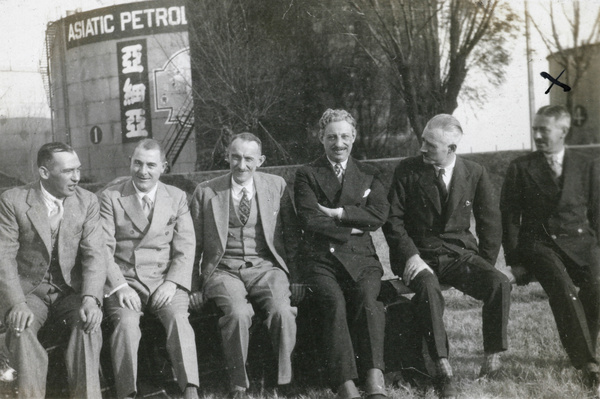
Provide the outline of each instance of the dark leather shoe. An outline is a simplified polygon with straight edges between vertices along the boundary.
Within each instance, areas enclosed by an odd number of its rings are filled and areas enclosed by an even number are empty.
[[[437,378],[435,387],[437,392],[440,399],[454,399],[458,396],[458,392],[454,384],[452,376],[441,376]]]

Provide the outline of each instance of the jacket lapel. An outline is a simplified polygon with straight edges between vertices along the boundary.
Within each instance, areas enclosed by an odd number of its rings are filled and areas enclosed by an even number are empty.
[[[550,198],[555,198],[557,194],[559,194],[560,189],[555,179],[553,178],[551,170],[542,152],[538,152],[536,157],[531,162],[527,171],[532,179],[544,194]]]
[[[339,204],[353,204],[356,198],[361,198],[364,192],[363,187],[367,178],[367,177],[358,167],[351,157],[350,157],[346,166],[341,195],[340,194]],[[370,180],[369,185],[370,187]]]
[[[48,210],[43,200],[39,181],[30,186],[27,198],[27,202],[30,207],[27,213],[27,215],[35,229],[38,233],[44,243],[49,254],[52,254],[52,247],[51,234],[48,216]]]
[[[455,167],[452,174],[452,178],[450,186],[448,201],[446,208],[446,223],[447,221],[459,204],[467,190],[468,185],[468,181],[470,178],[470,174],[460,157],[456,157]]]
[[[272,202],[275,195],[272,191],[271,186],[265,183],[259,173],[254,174],[255,193],[255,197],[257,201],[257,204],[265,238],[267,243],[273,242],[275,222],[275,219],[277,215],[277,210],[275,210]]]
[[[323,156],[315,162],[316,169],[315,172],[315,178],[317,182],[321,189],[332,204],[336,203],[336,197],[338,193],[342,187],[335,174],[331,165],[326,157],[327,156]]]
[[[215,187],[215,196],[210,199],[213,211],[215,223],[221,243],[223,249],[226,248],[228,226],[229,222],[229,207],[231,196],[231,173],[229,173],[220,180],[220,184]]]
[[[156,235],[159,230],[167,224],[170,214],[167,210],[171,208],[171,197],[162,183],[158,181],[158,185],[153,209],[152,220],[149,229],[140,242],[140,246],[148,239],[150,239]],[[143,213],[143,208],[142,210],[142,214],[146,220],[147,219]],[[139,201],[137,201],[137,202],[139,206]]]
[[[581,169],[582,162],[577,162],[576,159],[568,149],[566,149],[563,161],[562,174],[563,187],[561,191],[559,203],[561,203],[565,200],[565,196],[572,196],[576,192],[581,191],[581,187],[579,185],[583,171]]]
[[[74,232],[76,232],[82,221],[86,219],[84,214],[83,216],[77,200],[73,195],[65,198],[63,205],[64,211],[62,220],[60,226],[58,238],[59,246],[65,243],[65,239],[69,240]]]
[[[418,184],[425,197],[432,203],[435,209],[440,216],[442,213],[441,201],[438,190],[436,186],[434,181],[436,177],[435,176],[434,167],[431,165],[423,163],[421,159],[421,168],[417,171],[418,179]]]
[[[130,180],[124,184],[119,201],[126,214],[129,216],[135,226],[141,231],[145,231],[149,224],[148,220],[144,214],[131,180]]]

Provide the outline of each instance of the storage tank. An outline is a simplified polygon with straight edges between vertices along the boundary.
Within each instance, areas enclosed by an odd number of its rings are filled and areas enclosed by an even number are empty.
[[[181,0],[157,0],[124,4],[73,14],[49,24],[46,33],[48,88],[52,115],[54,140],[71,144],[79,155],[82,165],[82,176],[88,181],[106,181],[129,173],[129,156],[138,141],[144,138],[156,138],[165,146],[172,171],[179,172],[193,171],[196,154],[194,139],[189,48],[185,2]]]

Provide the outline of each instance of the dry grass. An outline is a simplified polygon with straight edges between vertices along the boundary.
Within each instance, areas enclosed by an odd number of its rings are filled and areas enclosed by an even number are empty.
[[[580,399],[594,397],[582,384],[580,374],[572,368],[560,343],[553,318],[545,294],[538,283],[533,283],[523,287],[514,287],[512,294],[512,304],[509,325],[509,349],[503,356],[505,374],[496,381],[476,381],[483,355],[481,329],[481,303],[453,289],[445,292],[446,304],[445,322],[448,330],[451,349],[451,361],[460,391],[460,399],[520,398],[561,399],[569,398]],[[436,397],[431,387],[398,386],[388,385],[388,398],[409,399],[415,398],[432,399]],[[330,390],[310,389],[299,387],[295,397],[303,399],[322,399],[335,397]],[[387,265],[386,246],[381,233],[377,232],[374,238],[383,263]],[[254,393],[252,398],[261,399],[276,399],[281,397],[274,392]],[[206,393],[202,398],[207,399],[217,399],[224,396]],[[504,268],[504,262],[501,258],[497,267]]]

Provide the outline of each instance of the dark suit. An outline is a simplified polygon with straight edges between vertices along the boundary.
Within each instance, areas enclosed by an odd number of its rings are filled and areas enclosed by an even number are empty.
[[[37,333],[47,321],[68,326],[70,335],[65,355],[69,383],[73,397],[101,397],[99,378],[99,357],[102,338],[100,330],[87,334],[83,331],[79,313],[82,295],[90,295],[100,300],[106,276],[106,258],[102,249],[104,244],[100,223],[98,200],[93,194],[78,187],[73,195],[64,199],[64,213],[56,239],[57,257],[60,269],[60,279],[66,284],[56,291],[47,283],[53,256],[53,250],[48,210],[43,199],[39,181],[26,186],[14,188],[3,193],[0,199],[0,315],[3,319],[14,306],[25,301],[34,315],[33,323],[17,338],[12,329],[8,331],[7,342],[12,363],[18,371],[19,397],[44,397],[48,362],[47,353],[37,339]]]
[[[561,340],[574,366],[578,369],[588,362],[595,362],[595,352],[600,310],[600,264],[598,240],[600,225],[600,164],[577,150],[566,149],[563,164],[562,176],[556,180],[542,152],[535,152],[516,159],[510,164],[502,191],[501,204],[503,227],[503,244],[508,265],[524,267],[534,275],[549,296],[549,302],[554,314]]]
[[[377,301],[383,269],[379,261],[369,232],[378,229],[386,219],[389,208],[384,188],[379,178],[377,169],[349,158],[342,185],[338,180],[328,159],[324,156],[297,170],[295,185],[295,200],[304,233],[300,251],[305,257],[302,273],[304,281],[310,286],[319,305],[323,332],[323,341],[331,385],[335,388],[345,381],[357,378],[357,370],[350,330],[356,331],[358,355],[364,369],[377,368],[383,370],[383,338],[385,321],[382,303]],[[317,204],[330,208],[344,207],[344,214],[340,222],[319,212]],[[363,234],[351,235],[352,228],[363,230]]]
[[[447,336],[442,319],[444,303],[439,284],[448,284],[477,299],[484,301],[483,312],[483,331],[484,351],[491,353],[507,350],[507,326],[510,303],[510,284],[506,276],[494,268],[501,241],[500,216],[493,188],[485,170],[481,165],[457,156],[447,202],[441,201],[435,182],[435,170],[433,166],[424,163],[421,156],[404,159],[396,168],[389,196],[391,206],[389,218],[383,229],[390,248],[390,259],[392,270],[401,277],[406,261],[417,253],[431,267],[435,274],[423,271],[410,281],[409,287],[417,293],[412,300],[417,305],[422,332],[426,338],[430,354],[435,359],[448,356]],[[472,213],[474,214],[479,244],[470,231]]]

